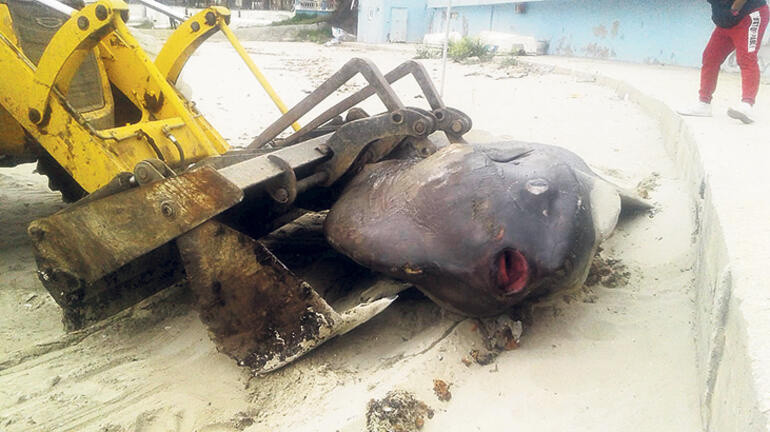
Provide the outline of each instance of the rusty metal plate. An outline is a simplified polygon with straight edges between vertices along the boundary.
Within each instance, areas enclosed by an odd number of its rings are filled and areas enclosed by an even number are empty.
[[[138,267],[155,266],[177,260],[173,251],[155,252],[161,259],[148,261],[144,256],[241,201],[243,192],[211,168],[206,167],[141,187],[135,188],[81,205],[75,205],[59,213],[32,222],[28,230],[33,242],[41,280],[57,302],[65,309],[65,322],[69,309],[82,307],[88,298],[112,298],[114,293],[125,289],[118,287],[129,279],[148,278],[142,274],[157,274],[158,270],[137,268],[137,261],[145,262]],[[72,321],[69,327],[79,327],[88,323]],[[121,273],[128,268],[130,277]]]
[[[381,312],[394,300],[392,287],[383,295],[376,295],[363,301],[355,301],[340,310],[335,310],[310,284],[290,271],[274,254],[254,239],[215,221],[209,221],[179,238],[177,243],[194,296],[194,305],[220,351],[235,359],[239,365],[250,367],[257,374],[273,371],[297,359],[333,337],[346,333]],[[361,293],[354,293],[351,297],[357,300]]]
[[[308,284],[290,272],[274,255],[255,240],[218,222],[209,221],[176,240],[195,297],[194,304],[220,350],[237,360],[239,364],[263,372],[279,367],[304,353],[307,346],[315,346],[330,335],[340,317]]]

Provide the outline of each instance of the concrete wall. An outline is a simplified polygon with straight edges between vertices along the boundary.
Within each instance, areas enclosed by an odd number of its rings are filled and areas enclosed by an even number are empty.
[[[408,8],[407,42],[421,42],[427,30],[427,3],[423,0],[360,0],[358,16],[358,41],[369,43],[383,43],[389,41],[391,22],[391,12],[393,8]]]
[[[526,13],[516,14],[514,4],[502,4],[453,8],[452,29],[471,36],[483,30],[489,30],[527,35],[549,41],[550,54],[606,58],[638,62],[674,64],[693,66],[700,65],[700,55],[713,27],[710,20],[710,9],[707,1],[695,0],[564,0],[526,3]],[[445,24],[444,9],[431,9],[430,32],[441,32]]]
[[[633,62],[700,66],[702,52],[713,28],[710,18],[710,7],[704,0],[555,0],[553,1],[527,2],[525,14],[516,13],[514,3],[453,7],[451,29],[465,35],[475,35],[481,31],[488,30],[531,36],[549,42],[549,54],[614,59]],[[429,7],[428,16],[429,22],[428,31],[432,33],[444,32],[446,9]],[[765,73],[770,73],[770,48],[760,51],[761,67]],[[735,70],[737,66],[732,56],[726,63],[726,68]],[[431,0],[428,6],[439,6],[442,2],[437,0]],[[766,46],[770,37],[769,31],[765,38]]]
[[[452,6],[451,31],[470,36],[477,35],[482,31],[494,31],[529,36],[550,42],[548,54],[611,59],[641,63],[664,64],[699,67],[701,63],[701,53],[714,27],[710,19],[710,6],[704,0],[550,0],[525,2],[526,12],[516,14],[516,4],[499,0],[453,0],[453,5],[476,3],[475,6]],[[395,7],[409,8],[408,42],[420,42],[425,33],[444,33],[446,20],[445,0],[360,0],[358,20],[358,41],[370,43],[388,43],[391,20],[391,10]],[[770,75],[770,32],[767,31],[760,54],[760,67],[765,75]],[[726,70],[737,71],[737,65],[732,54],[724,65]]]

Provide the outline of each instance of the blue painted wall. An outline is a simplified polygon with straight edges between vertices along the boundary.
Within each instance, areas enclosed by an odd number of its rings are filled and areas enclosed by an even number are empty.
[[[385,0],[359,0],[357,30],[357,40],[361,42],[372,43],[382,43],[387,41],[385,27],[385,15],[384,6]]]
[[[359,0],[358,25],[358,41],[370,43],[381,43],[388,42],[390,32],[392,8],[408,8],[407,31],[407,42],[421,42],[428,28],[428,9],[426,0]]]
[[[453,8],[451,26],[453,31],[457,31],[464,35],[472,35],[488,30],[526,35],[549,41],[549,54],[596,57],[638,62],[699,66],[701,54],[713,28],[710,18],[710,8],[705,0],[549,0],[538,2],[528,2],[525,14],[516,14],[514,4],[471,6]],[[445,10],[432,8],[428,12],[429,32],[444,32]]]
[[[710,8],[706,0],[547,0],[526,2],[526,13],[516,13],[514,2],[501,3],[497,0],[465,0],[465,4],[478,3],[474,6],[452,7],[451,30],[471,37],[486,30],[530,36],[549,42],[549,54],[602,58],[644,63],[681,65],[699,67],[701,62],[701,53],[714,27],[710,19]],[[358,41],[373,43],[387,43],[391,23],[390,12],[392,7],[405,7],[409,9],[408,42],[421,42],[425,33],[443,33],[445,29],[445,0],[359,0]],[[765,35],[763,49],[759,51],[760,67],[766,75],[770,75],[770,30]],[[723,66],[729,70],[738,70],[732,55]],[[464,0],[453,0],[455,5]]]

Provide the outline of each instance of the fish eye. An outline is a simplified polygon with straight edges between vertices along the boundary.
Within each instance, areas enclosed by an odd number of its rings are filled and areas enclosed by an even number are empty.
[[[527,182],[525,186],[527,191],[533,195],[541,195],[549,190],[549,186],[548,182],[544,179],[540,178],[531,179]]]

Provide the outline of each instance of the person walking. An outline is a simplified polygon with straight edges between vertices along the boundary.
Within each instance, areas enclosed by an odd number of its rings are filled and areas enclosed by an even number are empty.
[[[711,99],[717,84],[720,67],[732,51],[736,50],[736,59],[741,71],[742,89],[742,100],[729,108],[726,114],[747,124],[755,120],[753,109],[760,84],[760,72],[757,55],[760,48],[770,13],[766,0],[708,0],[712,9],[712,20],[716,26],[703,53],[699,100],[693,107],[677,111],[683,115],[708,117],[712,115]]]

